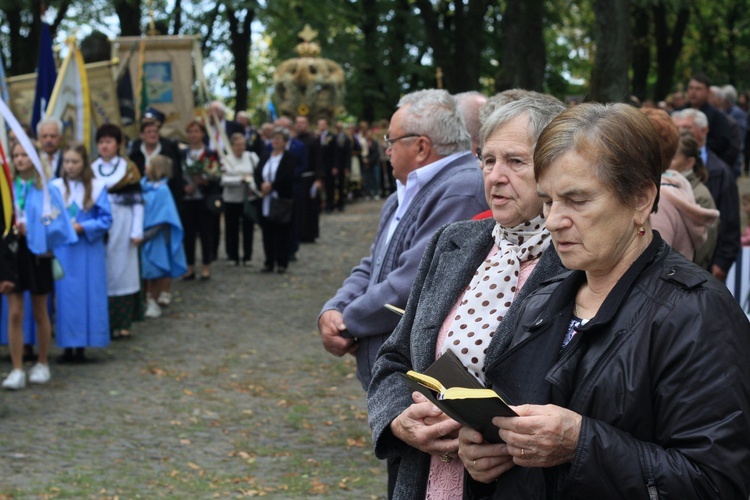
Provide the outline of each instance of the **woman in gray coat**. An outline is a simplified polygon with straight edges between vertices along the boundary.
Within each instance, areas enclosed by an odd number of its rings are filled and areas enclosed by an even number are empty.
[[[459,424],[440,412],[418,393],[412,395],[400,375],[409,370],[423,371],[449,348],[479,381],[484,382],[484,373],[508,341],[520,300],[563,269],[557,256],[551,248],[533,173],[533,149],[540,132],[565,107],[555,99],[537,93],[497,109],[488,119],[480,132],[480,156],[487,200],[493,215],[493,220],[461,222],[447,226],[435,234],[423,257],[401,322],[379,352],[368,394],[368,410],[376,456],[400,462],[392,497],[397,498],[460,498],[464,481],[464,468],[457,456]]]

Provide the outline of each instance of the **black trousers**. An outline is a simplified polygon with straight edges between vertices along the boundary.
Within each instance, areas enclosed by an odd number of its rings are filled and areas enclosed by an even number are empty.
[[[181,216],[184,232],[184,246],[187,264],[192,267],[195,263],[196,243],[196,237],[200,236],[202,259],[202,263],[207,266],[215,259],[214,248],[215,217],[211,215],[206,207],[203,199],[197,200],[183,200],[181,208]]]
[[[261,220],[261,225],[263,237],[263,243],[265,255],[265,261],[264,266],[273,270],[277,264],[279,268],[284,268],[288,267],[289,259],[289,246],[291,223],[287,224],[281,224],[273,223],[264,216]]]
[[[330,172],[327,173],[325,179],[326,201],[326,210],[330,212],[337,208],[340,210],[344,209],[346,198],[346,175],[343,169],[339,169],[337,174],[335,176]]]
[[[250,261],[252,257],[254,228],[254,224],[253,220],[245,216],[242,203],[224,203],[225,233],[225,249],[229,260],[233,260],[239,263],[239,244],[240,224],[242,233],[243,261]]]

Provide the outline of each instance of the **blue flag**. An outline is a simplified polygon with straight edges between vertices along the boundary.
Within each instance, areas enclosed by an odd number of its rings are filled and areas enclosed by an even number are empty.
[[[31,124],[31,129],[35,131],[38,122],[45,116],[45,112],[55,85],[57,76],[52,46],[52,40],[49,25],[42,22],[39,50],[37,73],[37,80]]]
[[[1,51],[0,52],[0,97],[3,101],[8,102],[9,98],[6,81],[6,77],[5,73],[4,64]]]
[[[278,117],[278,114],[276,109],[273,103],[270,99],[268,99],[267,106],[268,114],[270,114],[271,120],[271,121],[275,121]]]

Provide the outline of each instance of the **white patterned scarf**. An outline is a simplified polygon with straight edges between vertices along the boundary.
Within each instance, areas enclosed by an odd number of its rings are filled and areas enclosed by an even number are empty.
[[[505,228],[498,224],[494,227],[492,235],[499,250],[480,265],[462,297],[441,350],[441,355],[450,348],[478,380],[484,383],[484,364],[487,348],[495,331],[510,307],[517,291],[521,263],[539,258],[551,243],[550,235],[545,226],[544,215],[539,216],[512,228]]]

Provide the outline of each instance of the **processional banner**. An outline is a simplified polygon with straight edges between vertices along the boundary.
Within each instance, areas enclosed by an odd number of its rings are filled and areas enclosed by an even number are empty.
[[[128,66],[133,89],[137,89],[145,82],[148,105],[163,113],[166,117],[162,127],[161,135],[174,138],[185,138],[184,128],[194,117],[194,96],[193,87],[196,79],[194,69],[195,62],[191,56],[198,39],[196,36],[147,36],[145,37],[125,37],[115,38],[112,42],[113,56],[125,62]],[[137,90],[134,94],[136,100],[143,99]],[[136,110],[143,103],[139,102]]]

